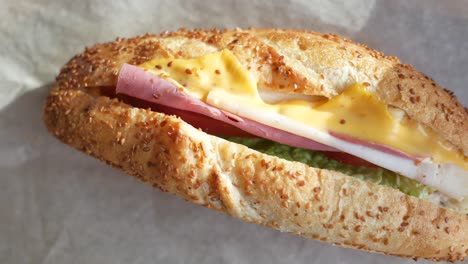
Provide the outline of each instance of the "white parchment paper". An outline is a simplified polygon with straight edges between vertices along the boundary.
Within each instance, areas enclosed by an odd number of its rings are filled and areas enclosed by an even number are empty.
[[[0,0],[0,263],[273,263],[412,263],[414,261],[346,249],[342,249],[267,228],[246,223],[189,203],[140,183],[132,178],[60,143],[46,132],[41,119],[42,104],[49,88],[60,68],[73,55],[82,51],[85,45],[148,32],[158,32],[180,28],[239,27],[268,27],[299,28],[340,34],[401,58],[403,62],[412,64],[444,86],[454,90],[464,105],[468,105],[468,91],[466,87],[468,64],[468,6],[465,0],[440,1],[436,0],[391,1],[377,0],[357,1],[286,0],[282,1],[252,0],[226,1],[169,1],[15,0]]]

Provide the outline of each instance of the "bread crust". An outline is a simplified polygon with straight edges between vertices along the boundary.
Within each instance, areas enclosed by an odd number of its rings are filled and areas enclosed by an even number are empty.
[[[97,45],[74,57],[61,71],[45,105],[44,120],[49,131],[65,143],[124,171],[155,187],[175,194],[189,201],[221,211],[244,220],[338,245],[406,257],[454,261],[463,259],[468,253],[468,217],[404,194],[395,189],[364,182],[337,172],[323,170],[269,156],[199,131],[176,117],[133,107],[106,96],[95,96],[88,87],[114,87],[121,63],[138,64],[155,57],[195,57],[224,48],[231,48],[242,63],[251,69],[263,87],[287,91],[331,96],[346,86],[346,82],[332,77],[331,69],[355,64],[355,71],[366,76],[376,74],[378,78],[371,83],[379,96],[391,105],[399,106],[411,116],[438,131],[448,140],[466,151],[466,111],[453,97],[436,85],[431,88],[442,96],[423,99],[424,89],[416,88],[427,82],[419,79],[422,75],[411,68],[400,64],[397,60],[335,36],[308,32],[267,30],[229,31],[214,31],[183,31],[158,35],[149,35]],[[416,109],[425,100],[446,105],[443,109],[453,109],[448,120],[437,121]],[[295,64],[294,53],[309,59],[305,66],[314,70],[318,77]],[[417,90],[420,99],[411,105],[401,96],[410,93],[409,89]],[[440,108],[433,108],[434,114],[440,114]],[[424,123],[428,117],[434,123]],[[296,51],[294,45],[306,52]]]

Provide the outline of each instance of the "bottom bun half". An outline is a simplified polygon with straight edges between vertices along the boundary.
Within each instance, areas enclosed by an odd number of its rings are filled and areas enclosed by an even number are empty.
[[[46,102],[44,117],[47,128],[60,140],[123,171],[153,186],[181,197],[188,201],[220,211],[248,222],[259,224],[337,245],[405,257],[452,261],[463,260],[468,253],[468,216],[445,209],[423,200],[408,196],[394,189],[359,180],[337,172],[313,168],[298,162],[292,162],[268,155],[205,133],[196,129],[178,118],[134,107],[104,96],[94,97],[82,90],[70,88],[60,90],[57,85],[51,92]]]

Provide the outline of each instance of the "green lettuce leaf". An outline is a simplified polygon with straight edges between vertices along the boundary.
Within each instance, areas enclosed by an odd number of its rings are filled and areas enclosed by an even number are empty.
[[[329,158],[319,152],[285,145],[261,138],[251,138],[227,137],[226,139],[232,142],[238,143],[260,152],[287,160],[300,162],[308,165],[312,167],[337,171],[341,172],[347,175],[355,177],[365,181],[369,181],[374,183],[391,187],[397,189],[406,194],[423,199],[427,198],[434,190],[430,187],[413,180],[400,175],[394,172],[381,168],[377,168],[362,166],[356,166],[345,164]]]

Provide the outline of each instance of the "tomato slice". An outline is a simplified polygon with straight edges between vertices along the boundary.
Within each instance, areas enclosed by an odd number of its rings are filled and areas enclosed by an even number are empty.
[[[194,127],[200,129],[205,132],[213,135],[231,137],[254,137],[253,135],[242,130],[234,126],[229,124],[198,113],[177,109],[175,108],[157,104],[138,99],[125,95],[119,94],[118,97],[124,102],[133,106],[146,109],[150,107],[153,111],[171,115],[175,115],[177,116]]]
[[[165,106],[161,105],[155,105],[153,110],[167,114],[171,115],[175,115],[179,117],[186,122],[190,124],[196,128],[200,128],[204,132],[214,135],[222,136],[243,137],[250,137],[254,136],[234,126],[229,124],[194,112],[186,111]]]
[[[322,153],[329,158],[340,162],[344,164],[356,166],[377,167],[379,167],[378,166],[371,163],[358,157],[349,154],[344,152],[332,152],[324,151],[320,153]]]

